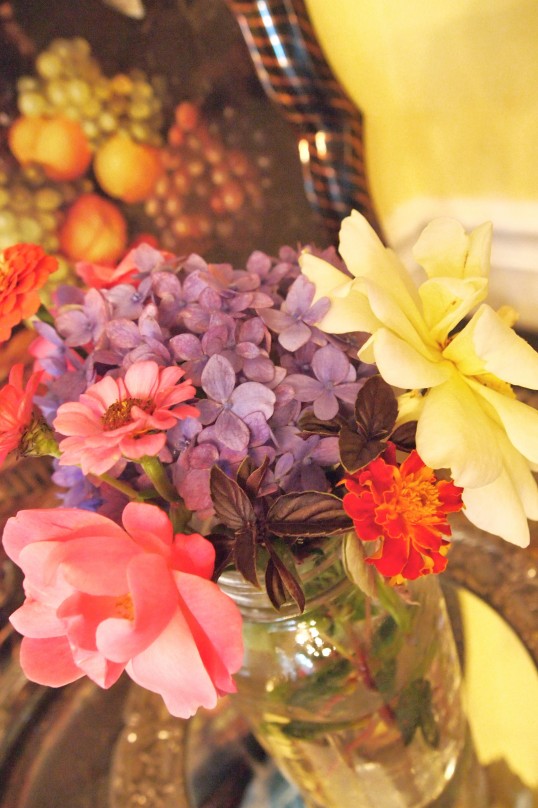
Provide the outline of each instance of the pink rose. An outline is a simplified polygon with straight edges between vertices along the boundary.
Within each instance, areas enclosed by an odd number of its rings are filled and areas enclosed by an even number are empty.
[[[48,686],[60,686],[86,675],[102,687],[109,688],[124,671],[141,686],[161,695],[170,713],[183,719],[194,714],[198,707],[214,708],[219,695],[236,690],[231,676],[242,664],[241,616],[235,604],[211,581],[215,554],[212,544],[200,535],[174,535],[171,522],[162,510],[151,504],[129,503],[122,512],[123,529],[110,519],[95,513],[76,509],[23,510],[7,521],[2,540],[8,556],[24,570],[26,601],[10,618],[14,626],[23,636],[20,656],[22,668],[29,679]]]

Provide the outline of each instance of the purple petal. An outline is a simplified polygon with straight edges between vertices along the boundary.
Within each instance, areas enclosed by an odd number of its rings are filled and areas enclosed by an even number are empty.
[[[316,417],[322,420],[329,420],[336,416],[339,409],[338,402],[335,395],[329,391],[324,391],[314,402],[313,409]]]
[[[137,346],[141,340],[141,336],[138,328],[134,323],[126,319],[120,318],[108,322],[106,328],[106,333],[114,347],[118,349],[128,350]]]
[[[356,400],[357,394],[363,383],[362,380],[361,382],[345,383],[334,387],[333,390],[334,394],[341,400],[350,404],[354,404]]]
[[[182,360],[193,360],[200,359],[203,355],[200,341],[195,335],[185,333],[173,337],[168,343],[175,357]]]
[[[203,425],[212,424],[222,410],[222,406],[216,402],[205,399],[202,399],[196,402],[200,413],[199,417],[200,421]]]
[[[260,316],[264,323],[272,330],[277,333],[279,333],[293,324],[294,320],[290,314],[276,309],[268,309],[260,312]]]
[[[275,368],[271,360],[264,356],[259,356],[253,359],[245,359],[243,366],[243,372],[247,379],[264,384],[269,384],[274,381],[275,375]]]
[[[230,398],[232,405],[233,412],[242,417],[250,414],[254,412],[261,412],[268,421],[273,413],[276,397],[272,390],[257,382],[247,382],[238,386],[233,392]]]
[[[307,312],[314,297],[315,291],[315,285],[311,282],[304,275],[300,275],[292,284],[288,292],[284,306],[287,311],[293,315],[301,315]]]
[[[312,402],[322,393],[323,387],[317,379],[301,374],[291,374],[285,378],[285,384],[293,387],[297,400],[305,402]]]
[[[321,439],[317,445],[313,450],[311,454],[312,459],[323,466],[331,466],[335,464],[339,461],[339,452],[338,437],[327,437]]]
[[[307,343],[311,335],[311,331],[309,327],[302,322],[297,322],[292,325],[281,332],[278,339],[281,345],[287,350],[293,352],[297,350]]]
[[[271,431],[263,414],[259,412],[255,412],[244,417],[244,422],[248,427],[251,434],[249,442],[251,446],[257,446],[265,443],[270,439]]]
[[[201,381],[203,389],[208,396],[218,402],[223,403],[227,402],[230,398],[235,387],[236,377],[234,370],[230,362],[223,356],[216,354],[209,359],[202,373]]]
[[[329,310],[331,303],[329,298],[323,297],[316,302],[303,317],[304,322],[310,325],[312,325],[320,321],[326,314]]]
[[[347,377],[350,363],[345,354],[340,351],[331,345],[327,345],[319,349],[314,356],[312,362],[312,368],[318,379],[323,382],[330,382],[337,384],[344,381]]]
[[[249,430],[245,423],[239,417],[229,410],[224,410],[218,417],[215,423],[215,433],[219,441],[231,449],[238,451],[243,451],[249,445],[250,434]]]
[[[238,334],[238,342],[251,342],[258,345],[262,342],[266,333],[264,324],[260,317],[254,317],[241,324]]]

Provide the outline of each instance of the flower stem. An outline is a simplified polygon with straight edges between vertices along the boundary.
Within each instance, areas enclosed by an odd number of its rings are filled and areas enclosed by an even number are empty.
[[[142,496],[142,492],[137,491],[127,483],[118,479],[107,473],[102,473],[104,474],[98,475],[99,479],[119,491],[125,494],[129,499],[136,500],[144,499],[147,497]]]
[[[174,529],[174,533],[184,533],[189,527],[189,522],[193,512],[187,509],[183,501],[176,503],[172,503],[170,507],[169,517],[172,523]]]
[[[158,457],[145,455],[138,461],[160,496],[169,503],[182,503],[182,501],[169,479],[165,469]]]

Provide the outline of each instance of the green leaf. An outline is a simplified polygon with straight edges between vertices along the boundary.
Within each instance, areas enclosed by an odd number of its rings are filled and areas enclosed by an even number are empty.
[[[281,536],[296,537],[313,537],[326,536],[350,530],[352,526],[352,522],[343,509],[342,500],[331,494],[311,491],[307,492],[285,494],[278,498],[271,506],[268,512],[266,525],[268,532]]]
[[[422,679],[417,679],[412,682],[401,692],[395,710],[396,719],[405,745],[410,744],[419,726],[426,742],[432,747],[436,747],[439,742],[439,731],[433,711],[431,686],[428,680]]]
[[[381,667],[373,673],[375,684],[379,691],[386,696],[392,693],[394,689],[397,666],[396,659],[392,658],[385,661]]]
[[[339,451],[342,464],[348,473],[352,474],[365,466],[380,455],[384,451],[386,447],[385,443],[377,439],[370,440],[360,432],[355,431],[347,425],[342,427],[339,436]]]
[[[357,587],[369,597],[373,598],[377,598],[377,577],[372,566],[366,563],[366,555],[364,545],[353,530],[343,538],[342,553],[342,559],[345,571],[348,577]]]
[[[378,375],[368,379],[358,393],[355,408],[355,416],[358,427],[367,440],[385,439],[389,436],[394,426],[398,413],[398,406],[396,398],[391,386]]]
[[[420,702],[424,695],[423,680],[416,680],[412,682],[401,692],[396,705],[395,712],[396,719],[405,745],[409,745],[421,723],[421,709]]]
[[[389,584],[382,576],[378,576],[378,598],[381,604],[392,617],[404,634],[409,632],[412,620],[413,604],[405,601],[394,587]]]
[[[247,495],[236,481],[228,477],[216,464],[211,470],[210,477],[210,488],[211,496],[216,515],[227,526],[236,531],[245,529],[248,525],[255,524],[256,518],[253,507]]]

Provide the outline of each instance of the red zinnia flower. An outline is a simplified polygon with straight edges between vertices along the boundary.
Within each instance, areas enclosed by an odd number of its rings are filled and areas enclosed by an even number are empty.
[[[394,446],[390,444],[384,454],[344,481],[348,490],[343,500],[344,508],[353,521],[358,537],[364,541],[380,541],[380,546],[375,554],[367,559],[384,576],[399,576],[411,580],[430,573],[439,573],[445,569],[448,542],[445,537],[451,534],[446,514],[460,510],[463,506],[461,497],[462,489],[450,481],[438,480],[433,471],[424,464],[416,451],[412,452],[401,465],[397,465]]]
[[[57,269],[58,263],[56,259],[46,255],[43,249],[39,246],[31,244],[17,244],[0,251],[0,343],[9,339],[13,327],[26,318],[34,314],[40,306],[38,291],[46,282],[50,274]]]
[[[25,432],[33,420],[33,398],[43,375],[42,371],[32,373],[27,383],[23,387],[23,365],[19,363],[12,367],[9,376],[9,382],[0,389],[0,466],[8,454],[19,447]]]

